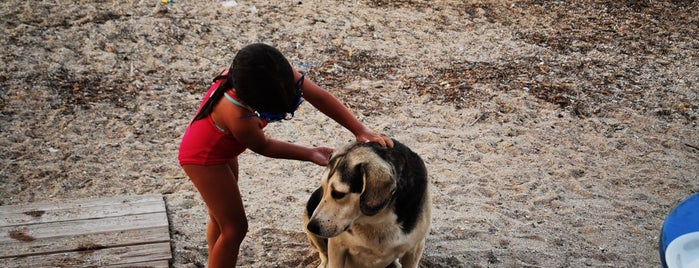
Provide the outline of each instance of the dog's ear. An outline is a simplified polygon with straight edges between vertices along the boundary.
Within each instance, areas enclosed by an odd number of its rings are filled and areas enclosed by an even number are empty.
[[[363,214],[371,216],[376,214],[391,201],[394,192],[396,188],[396,181],[394,177],[394,172],[391,166],[386,163],[371,163],[373,164],[365,163],[361,166],[364,187],[360,199],[360,208]]]
[[[313,192],[311,196],[307,202],[306,208],[306,212],[309,217],[312,216],[315,211],[321,200],[322,199],[323,191],[322,187],[319,187]]]

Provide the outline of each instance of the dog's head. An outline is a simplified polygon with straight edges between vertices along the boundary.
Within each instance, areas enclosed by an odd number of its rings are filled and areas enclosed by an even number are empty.
[[[336,236],[348,229],[353,222],[363,216],[373,216],[381,212],[390,202],[396,188],[395,172],[393,166],[378,155],[376,150],[386,150],[386,148],[379,148],[366,144],[356,143],[337,151],[331,158],[323,178],[321,186],[322,190],[322,197],[307,226],[308,230],[322,237],[331,237]]]

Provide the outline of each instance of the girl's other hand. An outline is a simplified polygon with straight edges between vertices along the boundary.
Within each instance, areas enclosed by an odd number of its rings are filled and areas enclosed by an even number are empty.
[[[312,148],[312,153],[310,159],[313,162],[321,166],[326,166],[328,163],[329,159],[332,154],[333,150],[332,148],[324,147],[315,147],[317,148]]]
[[[376,142],[380,144],[381,146],[386,147],[393,148],[393,140],[390,138],[380,134],[371,131],[367,131],[356,136],[356,140],[359,142],[366,142],[364,143],[372,142]]]

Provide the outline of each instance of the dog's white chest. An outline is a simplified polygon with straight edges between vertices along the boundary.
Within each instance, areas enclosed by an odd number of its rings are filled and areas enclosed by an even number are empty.
[[[409,246],[403,236],[399,237],[401,233],[392,231],[384,232],[376,232],[376,226],[372,226],[366,229],[356,228],[359,226],[353,226],[354,228],[349,232],[343,233],[341,239],[343,246],[347,248],[349,255],[353,262],[362,264],[362,267],[385,267],[399,257]],[[362,232],[368,230],[374,230],[369,232]]]

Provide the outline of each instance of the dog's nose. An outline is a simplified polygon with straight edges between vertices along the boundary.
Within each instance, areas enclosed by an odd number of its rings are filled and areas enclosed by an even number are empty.
[[[307,225],[308,232],[309,231],[317,235],[319,234],[320,230],[320,226],[317,221],[310,221]]]

